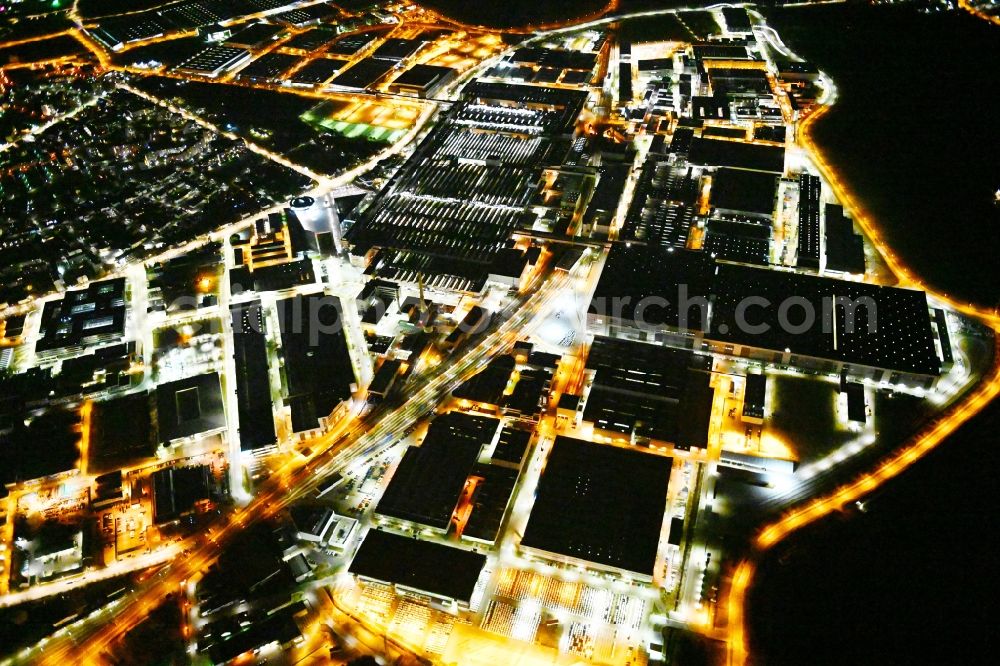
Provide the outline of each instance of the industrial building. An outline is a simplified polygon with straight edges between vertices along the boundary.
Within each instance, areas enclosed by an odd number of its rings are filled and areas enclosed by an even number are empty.
[[[62,298],[45,302],[41,315],[39,335],[35,345],[35,354],[41,359],[80,352],[85,348],[122,340],[125,332],[127,307],[125,299],[126,281],[123,277],[90,283],[87,287],[67,291]]]
[[[433,97],[435,93],[454,79],[457,74],[457,70],[447,67],[422,64],[417,64],[404,72],[393,80],[388,87],[389,92],[423,98]]]
[[[625,340],[596,336],[588,353],[586,366],[590,387],[583,400],[583,420],[616,437],[624,434],[629,442],[655,440],[674,444],[677,448],[706,447],[707,443],[713,391],[709,384],[712,359],[686,350],[673,349]]]
[[[239,79],[254,82],[274,82],[282,79],[282,74],[292,68],[299,59],[295,56],[283,53],[269,52],[261,56],[239,71],[237,75]]]
[[[419,277],[428,288],[480,293],[488,280],[491,267],[517,228],[530,228],[537,216],[528,210],[540,188],[542,168],[562,163],[571,145],[567,138],[587,96],[585,92],[475,81],[465,87],[463,97],[417,147],[416,151],[345,234],[355,262],[370,274],[398,282],[416,283]]]
[[[385,517],[429,527],[441,533],[447,533],[452,523],[452,518],[473,468],[483,450],[496,436],[500,423],[497,419],[453,412],[438,416],[433,420],[421,445],[408,447],[376,507],[376,513]]]
[[[230,307],[233,333],[236,392],[237,398],[240,445],[242,451],[264,451],[275,446],[277,442],[271,400],[266,341],[266,328],[261,303],[258,299]]]
[[[767,387],[766,375],[762,374],[747,374],[745,381],[744,398],[741,419],[745,422],[757,424],[762,424],[765,414]]]
[[[770,220],[776,205],[777,177],[768,173],[728,168],[720,168],[712,176],[710,203],[714,210],[721,214],[745,215]]]
[[[552,446],[539,483],[534,504],[519,547],[528,554],[614,573],[643,581],[652,581],[665,512],[672,459],[640,450],[601,444],[560,436]]]
[[[174,467],[158,470],[152,474],[153,498],[153,520],[158,525],[176,520],[194,510],[198,503],[210,498],[212,483],[210,467],[203,466]]]
[[[688,161],[694,165],[710,167],[729,167],[770,173],[781,175],[785,169],[785,149],[781,146],[765,145],[699,137],[694,137],[688,152]]]
[[[862,236],[854,232],[853,220],[845,216],[842,206],[834,204],[827,204],[824,208],[825,226],[825,255],[824,272],[831,273],[863,275],[865,271],[864,240]]]
[[[439,603],[467,608],[486,563],[486,555],[467,550],[424,541],[371,528],[367,534],[347,570],[363,581],[372,581],[394,586],[398,593],[433,600]]]
[[[383,60],[398,63],[414,55],[425,43],[423,40],[416,39],[388,38],[379,45],[373,52],[371,57],[378,60]]]
[[[160,445],[169,446],[181,440],[204,436],[223,431],[227,426],[223,404],[221,381],[218,373],[211,372],[159,385],[156,389],[156,409]]]
[[[821,182],[819,178],[803,172],[798,178],[799,192],[798,217],[797,268],[819,270],[820,264],[820,231],[821,219],[820,214]]]
[[[301,432],[318,428],[322,421],[331,416],[339,405],[349,399],[357,384],[344,330],[342,308],[339,298],[323,294],[299,295],[278,301],[276,305],[280,329],[281,353],[283,360],[285,397],[292,403],[292,432]]]
[[[216,44],[208,47],[197,53],[193,56],[183,61],[174,68],[175,72],[199,75],[214,78],[239,67],[249,62],[252,54],[246,49]]]
[[[360,91],[373,87],[394,69],[396,61],[368,57],[356,63],[333,78],[327,84],[329,88],[335,90]]]
[[[17,390],[11,384],[12,380],[7,380],[0,385],[0,428],[0,484],[5,485],[20,483],[76,472],[78,463],[81,422],[79,412],[61,407],[50,408],[40,413],[23,411],[12,389]]]
[[[343,69],[348,64],[347,60],[328,58],[313,58],[306,65],[296,70],[291,76],[291,85],[310,86],[325,84]]]
[[[588,315],[588,329],[594,333],[746,358],[821,373],[847,373],[878,382],[929,387],[940,373],[941,363],[936,350],[927,297],[920,291],[722,263],[701,252],[683,251],[665,252],[655,247],[614,247],[599,281]]]
[[[694,216],[694,207],[698,194],[698,178],[693,175],[690,167],[671,162],[666,155],[651,151],[642,168],[620,235],[623,239],[640,241],[666,249],[671,247],[682,248],[686,247]]]
[[[743,218],[741,219],[709,219],[706,223],[704,240],[702,249],[713,257],[734,262],[764,265],[769,263],[771,236],[771,227],[768,222],[754,218]]]

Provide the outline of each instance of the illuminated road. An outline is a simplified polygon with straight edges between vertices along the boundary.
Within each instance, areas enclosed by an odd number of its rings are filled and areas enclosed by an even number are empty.
[[[972,5],[968,0],[958,0],[958,6],[962,9],[970,13],[977,18],[990,22],[996,25],[1000,25],[1000,15],[989,14]]]
[[[982,380],[972,393],[938,419],[908,445],[880,464],[876,468],[828,494],[792,511],[776,522],[764,528],[757,536],[754,544],[756,556],[771,548],[791,533],[842,509],[843,506],[860,500],[880,486],[898,475],[922,458],[962,425],[1000,395],[1000,363],[994,363],[991,374]],[[744,612],[747,589],[751,583],[755,567],[754,562],[747,558],[739,564],[736,570],[729,599],[730,643],[730,664],[743,664],[747,662],[748,653]],[[996,337],[995,358],[1000,358],[1000,337]]]
[[[569,20],[545,23],[537,25],[529,25],[505,29],[504,32],[519,34],[525,34],[539,32],[547,32],[575,27],[580,27],[593,22],[616,12],[621,0],[609,0],[605,6],[587,15],[579,16]],[[485,26],[464,23],[433,12],[429,11],[427,13],[436,16],[446,23],[470,30],[480,30],[494,31],[498,29]]]
[[[823,177],[831,187],[839,201],[879,252],[892,272],[898,278],[900,286],[926,291],[928,295],[945,303],[955,310],[974,318],[980,319],[994,328],[1000,321],[995,311],[967,302],[962,302],[936,291],[917,276],[888,245],[874,218],[867,210],[835,169],[826,159],[815,143],[811,133],[813,124],[830,110],[831,105],[823,105],[802,121],[798,129],[800,143],[808,152],[813,162]]]
[[[749,657],[745,609],[747,591],[752,583],[755,567],[755,560],[790,534],[840,510],[846,505],[860,500],[913,465],[1000,395],[1000,319],[996,312],[965,302],[959,302],[930,288],[909,268],[887,244],[875,221],[816,145],[811,134],[812,125],[831,108],[829,99],[802,122],[798,129],[798,140],[846,210],[857,223],[881,255],[902,286],[924,290],[931,297],[947,303],[951,307],[993,329],[995,336],[993,368],[966,396],[936,419],[905,446],[870,470],[844,485],[791,511],[778,520],[766,526],[758,533],[749,556],[739,563],[734,573],[727,605],[728,613],[728,662],[732,665],[747,664]]]
[[[249,150],[265,157],[287,168],[295,171],[309,178],[323,187],[334,187],[333,180],[308,168],[294,163],[283,156],[273,152],[232,132],[225,131],[216,125],[185,109],[133,87],[125,83],[119,83],[117,87],[127,91],[155,105],[160,106],[183,118],[201,126],[220,136],[239,142],[243,142]]]
[[[43,133],[55,125],[74,118],[86,109],[96,104],[101,98],[97,96],[91,98],[79,106],[67,112],[54,117],[49,120],[42,125],[34,126],[27,132],[19,134],[13,141],[0,144],[0,153],[5,152],[11,148],[16,146],[26,140],[33,140],[33,137]]]
[[[399,435],[433,409],[456,386],[498,353],[508,348],[540,320],[563,290],[572,283],[572,274],[562,274],[545,281],[536,292],[515,303],[506,320],[472,347],[451,360],[436,366],[427,373],[420,388],[409,394],[405,404],[376,413],[377,418],[352,424],[343,434],[336,432],[320,437],[310,443],[316,452],[308,461],[291,460],[274,472],[247,506],[221,518],[189,552],[116,604],[115,621],[109,624],[103,614],[98,614],[72,627],[75,637],[68,635],[48,643],[38,656],[41,664],[101,663],[101,655],[117,640],[141,622],[166,594],[177,590],[188,578],[205,569],[216,559],[223,544],[250,523],[269,518],[295,500],[313,491],[325,476],[378,452],[398,439]]]
[[[560,275],[547,280],[534,294],[508,309],[504,323],[473,346],[440,365],[420,371],[408,384],[407,401],[400,406],[384,407],[362,421],[345,420],[331,432],[308,443],[314,452],[309,459],[292,458],[274,472],[247,506],[222,517],[206,535],[185,542],[186,554],[111,607],[114,617],[104,611],[73,626],[72,635],[61,635],[27,652],[46,664],[102,663],[102,654],[145,618],[165,594],[176,591],[180,585],[215,561],[222,545],[250,523],[273,516],[298,498],[308,495],[328,474],[378,454],[436,407],[449,391],[540,321],[559,296],[573,287],[571,275]],[[1000,394],[1000,365],[995,365],[987,378],[904,447],[870,471],[831,492],[798,507],[757,534],[751,557],[741,562],[735,572],[728,601],[729,663],[742,664],[748,660],[744,611],[747,592],[755,570],[754,559],[792,533],[866,496],[920,459]],[[846,210],[873,243],[902,286],[919,288],[951,307],[1000,331],[1000,320],[994,312],[932,292],[885,243],[875,221],[814,144],[810,131],[813,125],[830,107],[825,103],[799,124],[799,141]],[[406,138],[365,164],[335,178],[309,172],[286,161],[280,162],[320,182],[317,192],[345,184],[383,158],[408,147],[437,107],[426,103],[424,113]],[[558,25],[548,34],[606,23],[624,17],[606,17]],[[182,109],[168,108],[225,136],[249,143]],[[768,42],[783,54],[780,39],[766,24],[762,29]],[[672,9],[629,14],[634,17],[679,12]],[[256,151],[276,161],[285,159],[257,146]],[[107,54],[97,46],[92,49],[106,65]],[[617,8],[616,0],[603,9],[600,16]],[[129,88],[160,105],[165,102]],[[449,20],[448,24],[477,29]],[[87,42],[81,30],[73,34]]]
[[[40,599],[99,581],[134,572],[169,561],[180,553],[180,548],[174,544],[170,544],[132,558],[120,560],[99,569],[87,569],[84,573],[46,583],[37,584],[25,590],[10,593],[0,596],[0,608]]]

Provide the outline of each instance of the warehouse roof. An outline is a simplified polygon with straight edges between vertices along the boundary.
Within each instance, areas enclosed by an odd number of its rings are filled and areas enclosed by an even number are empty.
[[[349,572],[361,577],[401,586],[447,598],[469,602],[486,562],[486,556],[482,554],[373,529],[368,532],[349,567]]]
[[[538,486],[536,498],[522,541],[523,546],[648,576],[652,576],[663,520],[672,459],[639,450],[600,444],[561,436],[554,443]]]

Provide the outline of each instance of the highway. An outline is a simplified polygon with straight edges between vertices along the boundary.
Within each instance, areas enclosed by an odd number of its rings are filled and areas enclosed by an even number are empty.
[[[250,503],[223,516],[178,559],[115,604],[113,620],[104,611],[84,619],[65,634],[18,657],[38,656],[40,664],[101,663],[103,653],[115,642],[140,623],[165,595],[178,589],[187,580],[213,563],[225,543],[249,524],[272,517],[295,500],[309,494],[327,476],[363,458],[377,454],[428,413],[460,383],[498,353],[508,348],[542,318],[564,289],[572,284],[574,273],[560,273],[547,280],[505,312],[506,318],[483,338],[447,361],[431,368],[420,378],[423,386],[409,394],[402,405],[376,410],[370,417],[324,435],[310,443],[315,452],[309,459],[290,459],[263,483]],[[582,261],[578,268],[591,268],[591,263]]]
[[[105,652],[145,618],[167,593],[173,592],[216,560],[222,547],[248,524],[270,518],[298,499],[311,494],[324,478],[361,460],[376,456],[436,407],[453,388],[523,336],[544,317],[560,296],[572,290],[581,265],[574,272],[540,276],[532,291],[501,314],[500,322],[489,332],[442,363],[419,371],[406,382],[406,401],[401,404],[388,403],[360,420],[346,419],[332,431],[308,443],[313,452],[308,458],[293,457],[276,470],[258,489],[251,503],[221,516],[206,534],[186,541],[184,555],[118,601],[46,642],[18,655],[18,660],[36,658],[40,664],[102,663]],[[729,664],[744,664],[749,660],[744,613],[747,590],[754,579],[755,559],[789,535],[868,495],[915,463],[1000,394],[1000,365],[995,364],[989,375],[909,443],[850,482],[796,508],[758,532],[750,553],[736,568],[727,605],[729,623],[727,629]],[[799,141],[838,199],[876,247],[902,285],[918,289],[1000,332],[1000,318],[996,313],[931,291],[886,245],[876,223],[813,142],[810,127],[828,111],[832,95],[799,125]],[[346,183],[373,164],[374,160],[334,179],[307,172],[324,191]],[[412,142],[437,106],[430,103],[406,139],[378,157],[397,152]],[[786,47],[765,23],[760,28],[766,40],[783,55]],[[193,116],[192,120],[224,135],[219,128]],[[638,16],[677,12],[673,9],[632,14]],[[599,18],[590,25],[609,22],[614,18]],[[588,271],[600,266],[582,261]],[[618,7],[615,0],[604,11]],[[281,158],[264,152],[271,159]],[[186,111],[170,108],[183,115]]]

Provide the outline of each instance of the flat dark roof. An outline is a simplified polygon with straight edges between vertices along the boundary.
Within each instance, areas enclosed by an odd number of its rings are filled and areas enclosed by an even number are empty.
[[[708,293],[712,284],[715,265],[708,253],[682,250],[666,250],[651,246],[627,246],[619,244],[613,246],[599,280],[590,308],[590,314],[601,317],[611,317],[620,309],[620,317],[626,320],[634,320],[639,304],[652,298],[666,298],[666,304],[661,307],[648,307],[640,313],[647,323],[653,325],[665,325],[674,328],[701,330],[703,321],[707,318],[707,313],[700,313],[697,307],[686,310],[680,309],[678,295],[681,284],[685,285],[691,297]]]
[[[78,411],[59,407],[37,414],[26,424],[27,412],[15,414],[11,432],[0,432],[0,485],[37,479],[74,469],[80,456],[78,452],[80,415]]]
[[[333,41],[337,36],[335,31],[327,27],[319,27],[309,29],[282,43],[282,47],[287,47],[309,51],[313,51],[320,48],[328,42]]]
[[[750,60],[751,58],[745,46],[713,43],[704,43],[702,44],[697,44],[692,47],[694,55],[696,59],[715,59],[738,60]]]
[[[856,382],[848,382],[845,387],[848,411],[848,419],[853,422],[864,424],[867,419],[867,411],[865,397],[864,385]]]
[[[295,434],[311,430],[319,427],[319,419],[321,415],[318,413],[312,394],[305,394],[303,395],[293,396],[289,397],[286,401],[290,410],[292,430]],[[327,416],[327,414],[322,414],[322,416]]]
[[[447,598],[468,602],[471,598],[477,582],[486,562],[486,555],[372,529],[367,534],[349,567],[349,572],[358,576],[401,586]]]
[[[619,104],[626,104],[632,100],[634,93],[632,83],[632,67],[630,62],[619,62]]]
[[[694,140],[694,130],[688,127],[678,127],[671,136],[671,140],[669,146],[669,152],[676,153],[687,154],[691,148]]]
[[[721,168],[713,175],[710,198],[711,205],[717,208],[740,212],[770,216],[774,209],[778,183],[775,175],[767,173],[728,168]]]
[[[947,364],[953,363],[953,357],[952,346],[950,336],[948,329],[947,318],[945,311],[939,308],[934,308],[934,318],[941,348],[942,354],[942,360]]]
[[[746,130],[742,128],[709,126],[703,130],[703,136],[708,137],[717,137],[741,139],[746,138]]]
[[[599,175],[599,180],[588,205],[588,214],[592,211],[614,212],[618,206],[626,184],[629,171],[629,167],[623,164],[611,163],[600,167],[598,171]]]
[[[591,72],[576,70],[565,70],[563,76],[562,83],[569,85],[581,85],[589,82],[592,75]]]
[[[259,47],[272,40],[285,29],[281,26],[263,23],[253,23],[232,35],[230,38],[225,41],[225,45],[236,45],[254,47]]]
[[[711,358],[697,355],[690,351],[601,336],[596,336],[587,358],[587,368],[595,372],[593,384],[586,403],[584,419],[606,430],[671,442],[683,447],[704,446],[707,441],[709,418],[704,405],[711,406],[712,391],[709,386]]]
[[[862,275],[865,271],[864,241],[862,236],[855,233],[852,220],[844,215],[843,208],[838,205],[827,204],[825,208],[826,212],[826,226],[825,230],[826,248],[826,270],[838,271]]]
[[[475,478],[477,483],[472,500],[472,510],[462,532],[462,536],[493,542],[500,536],[500,529],[510,500],[519,475],[519,470],[505,466],[476,463],[470,475]]]
[[[502,355],[491,360],[487,367],[459,386],[453,393],[454,397],[484,404],[499,405],[504,391],[514,370],[515,362],[513,357],[509,355]]]
[[[412,55],[423,46],[425,42],[423,40],[415,39],[389,38],[376,48],[371,57],[377,59],[398,62]]]
[[[386,359],[375,373],[368,387],[369,392],[384,396],[388,391],[394,382],[402,364],[401,360],[393,359]]]
[[[669,305],[646,308],[642,314],[646,324],[667,326],[687,331],[706,331],[706,339],[718,342],[747,345],[780,353],[789,348],[791,353],[857,365],[923,375],[939,375],[940,363],[936,354],[926,293],[920,291],[716,262],[707,253],[691,251],[665,251],[659,248],[617,245],[613,247],[597,287],[590,311],[592,317],[613,316],[616,297],[631,297],[620,309],[621,319],[634,319],[639,302],[650,296],[665,298]],[[787,333],[777,320],[780,305],[793,296],[809,302],[816,317],[812,325],[800,333]],[[736,308],[748,298],[766,298],[772,307],[752,307],[744,313],[750,324],[767,324],[768,331],[747,330],[736,323]],[[845,307],[838,303],[835,319],[823,316],[838,298],[856,303],[853,332],[847,331]],[[708,298],[712,303],[710,323],[693,299]],[[683,312],[677,309],[682,284],[687,299],[695,304]],[[791,324],[800,324],[802,308],[797,306],[786,311]],[[869,331],[866,303],[865,298],[874,304],[875,326]]]
[[[528,263],[528,258],[527,253],[515,248],[503,248],[498,252],[489,269],[491,274],[516,278],[520,277]]]
[[[350,397],[352,384],[356,381],[344,331],[341,300],[337,297],[321,294],[298,295],[276,302],[276,309],[279,321],[282,355],[285,361],[288,397],[308,395],[312,400],[317,416],[326,416],[342,401]]]
[[[312,260],[304,258],[299,260],[269,265],[257,268],[251,273],[244,267],[236,268],[230,271],[230,284],[234,294],[240,294],[251,290],[259,292],[272,291],[279,291],[315,282]]]
[[[770,85],[765,72],[761,70],[749,69],[713,68],[707,71],[713,93],[717,95],[750,95],[764,96],[770,94]]]
[[[410,68],[394,79],[392,83],[396,85],[414,86],[422,88],[426,88],[431,86],[444,77],[454,74],[456,70],[443,66],[437,66],[422,64],[417,64]]]
[[[160,443],[167,444],[174,440],[226,427],[226,422],[219,373],[211,372],[159,385],[156,389],[157,419]]]
[[[242,79],[276,79],[291,68],[301,58],[288,54],[272,52],[265,54],[240,70],[237,76]]]
[[[159,523],[168,522],[191,510],[198,501],[209,498],[211,481],[210,467],[206,465],[186,467],[172,467],[156,471],[152,475],[154,502],[154,522]]]
[[[602,336],[596,336],[587,356],[586,368],[595,372],[595,382],[617,391],[641,394],[651,394],[674,399],[679,398],[683,388],[685,372],[690,368],[709,369],[710,365],[707,357],[697,357],[690,351],[669,348]]]
[[[560,397],[558,403],[558,408],[573,411],[577,409],[580,403],[581,397],[570,393],[563,393]]]
[[[521,542],[523,546],[649,576],[653,574],[665,508],[672,459],[633,449],[611,446],[560,436],[554,442],[538,486],[535,502]]]
[[[364,89],[375,84],[393,69],[396,63],[390,60],[385,60],[368,57],[358,62],[332,79],[328,85],[360,90]]]
[[[679,517],[672,517],[669,530],[668,543],[672,545],[679,546],[682,540],[684,519]]]
[[[703,250],[718,258],[731,261],[764,265],[769,264],[770,232],[770,225],[758,223],[758,220],[742,220],[710,219],[706,226],[706,233]]]
[[[784,147],[746,143],[699,137],[693,139],[688,154],[688,161],[693,164],[704,166],[722,166],[781,174],[784,170]]]
[[[818,74],[819,71],[817,67],[811,63],[804,61],[777,60],[776,63],[779,73],[780,74],[790,73],[795,74]]]
[[[762,374],[750,374],[746,376],[746,382],[744,396],[744,406],[741,415],[758,419],[763,418],[764,414],[766,393],[766,376]]]
[[[560,49],[553,49],[538,47],[523,47],[516,50],[511,57],[511,61],[517,63],[528,63],[548,68],[590,71],[595,67],[597,60],[597,53]]]
[[[84,344],[98,337],[120,337],[124,335],[126,314],[125,295],[125,278],[91,282],[86,288],[67,291],[61,299],[47,302],[43,308],[40,324],[40,336],[36,343],[35,351],[47,351]]]
[[[746,9],[742,7],[726,7],[721,10],[727,27],[731,32],[747,32],[751,31],[751,24]]]
[[[294,73],[292,80],[296,82],[315,84],[320,84],[325,82],[343,69],[347,63],[345,59],[320,58],[316,58]]]
[[[332,53],[351,56],[363,49],[376,39],[377,34],[372,32],[358,34],[347,36],[337,40],[332,45],[327,48],[327,52]]]
[[[799,230],[797,246],[797,266],[801,268],[808,268],[818,270],[820,261],[820,202],[822,185],[818,177],[802,172],[799,177],[799,203],[798,218]]]
[[[505,411],[525,417],[532,418],[540,412],[543,407],[542,402],[542,397],[546,390],[546,383],[551,381],[552,372],[544,368],[530,368],[522,371],[511,395],[507,397],[503,406]]]
[[[499,421],[494,418],[452,412],[438,416],[431,422],[426,437],[420,446],[412,446],[407,449],[376,508],[376,513],[441,529],[447,529],[465,484],[483,446],[489,442],[499,427]]]
[[[502,429],[490,461],[497,462],[497,461],[520,465],[524,458],[532,434],[531,430],[518,429],[505,425]]]
[[[235,377],[237,398],[240,444],[242,451],[259,449],[275,444],[277,440],[274,426],[273,409],[270,391],[265,333],[266,329],[259,299],[230,307],[232,320],[234,347],[233,353],[236,371]]]
[[[925,375],[937,375],[940,371],[940,362],[936,354],[926,293],[919,291],[787,272],[720,264],[717,270],[710,337],[717,340],[776,350],[790,349],[792,353],[843,361],[847,363]],[[762,297],[778,305],[794,296],[807,299],[816,314],[814,323],[802,333],[786,332],[777,319],[779,307],[759,308],[759,314],[750,318],[754,324],[765,323],[770,327],[767,332],[753,333],[743,331],[736,323],[736,308],[749,297]],[[823,317],[824,302],[832,304],[835,298],[861,304],[855,309],[853,331],[848,330],[845,308],[837,305],[834,317]],[[793,308],[788,317],[792,323],[801,323],[801,308]],[[865,302],[875,304],[871,314]],[[876,324],[869,329],[869,316]]]
[[[714,392],[710,382],[710,375],[706,373],[688,371],[684,392],[678,404],[678,420],[674,442],[676,448],[687,449],[691,447],[707,448]]]
[[[692,113],[693,117],[699,119],[722,120],[728,120],[731,114],[730,112],[729,101],[726,97],[718,96],[695,96],[692,100]]]
[[[124,462],[131,458],[152,456],[154,452],[149,395],[145,391],[105,401],[95,403],[91,423],[89,455],[92,461],[106,463],[110,461]],[[91,469],[97,466],[91,463]]]

